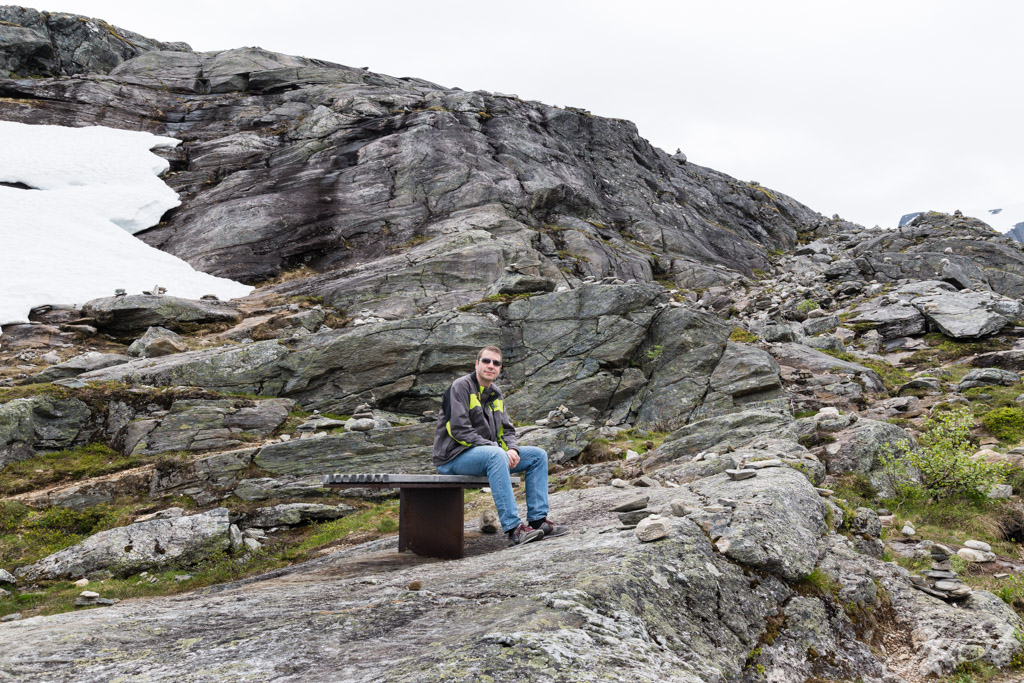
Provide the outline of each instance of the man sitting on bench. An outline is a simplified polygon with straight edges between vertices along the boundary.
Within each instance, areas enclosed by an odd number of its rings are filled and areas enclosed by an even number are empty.
[[[435,432],[432,462],[443,475],[487,476],[503,530],[508,534],[510,546],[564,534],[565,530],[547,519],[548,506],[547,453],[541,448],[518,445],[514,427],[505,410],[500,390],[493,384],[501,371],[502,355],[499,347],[485,346],[478,354],[474,372],[457,379],[445,393]],[[528,525],[524,525],[519,516],[509,474],[524,472]]]

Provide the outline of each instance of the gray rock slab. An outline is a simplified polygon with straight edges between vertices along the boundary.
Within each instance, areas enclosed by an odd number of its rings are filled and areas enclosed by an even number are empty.
[[[244,527],[269,528],[283,526],[294,526],[319,521],[327,521],[341,518],[350,514],[356,510],[352,507],[347,505],[329,505],[314,503],[290,503],[265,508],[261,508],[246,516],[245,521],[240,525]]]
[[[645,495],[631,498],[610,508],[610,512],[628,512],[645,508],[650,500],[650,496]]]
[[[957,386],[957,391],[964,391],[967,389],[982,386],[990,386],[994,385],[1011,386],[1019,382],[1020,378],[1016,372],[995,368],[980,368],[969,371],[961,380]]]
[[[373,432],[349,432],[311,439],[296,440],[268,445],[260,449],[254,460],[257,466],[273,474],[294,476],[321,475],[327,472],[352,473],[386,471],[432,474],[437,473],[430,460],[433,438],[433,425],[414,425]]]
[[[205,400],[199,399],[183,399],[174,402],[167,414],[157,419],[145,419],[145,428],[131,448],[133,454],[149,455],[173,451],[200,451],[227,448],[240,445],[244,439],[269,435],[286,420],[294,403],[287,399],[248,400],[238,399]]]
[[[183,299],[178,297],[162,295],[129,295],[122,297],[109,297],[87,301],[82,308],[82,314],[92,319],[99,330],[116,335],[128,335],[146,331],[149,327],[163,327],[173,329],[181,329],[183,325],[219,322],[238,322],[242,316],[235,306],[225,302]]]
[[[919,309],[927,319],[945,335],[955,339],[973,339],[994,334],[1012,321],[1008,316],[996,311],[992,295],[985,293],[962,291],[932,295],[913,299],[913,305]]]
[[[95,352],[86,352],[50,367],[40,373],[30,376],[29,381],[34,382],[48,382],[77,376],[86,372],[113,366],[127,362],[129,358],[122,354],[115,354]]]
[[[880,304],[875,301],[869,301],[855,309],[856,316],[847,321],[849,324],[867,327],[878,331],[883,340],[921,334],[926,331],[926,319],[919,309],[910,303],[901,301],[889,304]]]
[[[229,524],[227,508],[217,508],[208,512],[168,519],[154,519],[96,533],[77,544],[53,554],[33,564],[17,568],[14,574],[26,581],[80,578],[96,572],[108,571],[121,577],[141,571],[198,560],[211,553],[226,550],[229,545],[228,530]]]

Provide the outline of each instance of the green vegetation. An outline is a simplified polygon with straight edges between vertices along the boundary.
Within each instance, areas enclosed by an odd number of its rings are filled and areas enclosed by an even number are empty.
[[[800,313],[805,314],[811,311],[819,308],[819,304],[815,301],[810,299],[804,299],[797,305],[796,310]]]
[[[935,413],[926,421],[919,440],[921,447],[915,451],[907,440],[891,444],[885,444],[880,455],[880,461],[900,500],[916,499],[924,495],[936,500],[953,497],[977,497],[1005,480],[1004,464],[970,459],[974,449],[971,440],[972,417],[969,409],[957,407],[952,410]]]
[[[9,464],[0,471],[0,494],[12,495],[68,481],[74,481],[109,474],[143,464],[144,460],[141,456],[124,456],[103,444],[93,443],[73,449],[41,454],[25,460]]]
[[[923,337],[930,344],[930,348],[917,351],[904,361],[915,366],[931,367],[972,355],[1009,349],[1013,347],[1013,341],[1005,337],[995,337],[978,341],[961,341],[950,339],[939,333],[929,333]]]
[[[987,431],[1005,444],[1018,444],[1024,436],[1024,409],[1017,407],[1007,407],[996,408],[982,416],[982,422]]]
[[[754,343],[758,341],[758,336],[738,326],[733,328],[730,334],[729,340],[734,342],[749,343]]]
[[[829,595],[835,597],[839,591],[839,584],[827,574],[819,568],[815,568],[812,572],[802,579],[796,587],[797,592],[806,596],[816,596],[823,597]]]
[[[0,566],[13,567],[29,564],[80,541],[86,537],[97,532],[126,524],[131,521],[132,506],[123,504],[100,504],[81,512],[66,508],[54,507],[36,511],[15,501],[2,501],[0,508]]]
[[[476,302],[459,306],[457,310],[463,312],[473,310],[476,306],[489,303],[508,304],[514,301],[522,299],[527,299],[531,297],[533,293],[528,292],[516,294],[496,294],[485,297]]]

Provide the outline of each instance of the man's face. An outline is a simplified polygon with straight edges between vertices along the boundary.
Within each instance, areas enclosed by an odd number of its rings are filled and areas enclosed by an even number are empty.
[[[476,372],[479,379],[489,383],[494,381],[500,373],[501,367],[501,359],[500,355],[486,350],[476,362]]]

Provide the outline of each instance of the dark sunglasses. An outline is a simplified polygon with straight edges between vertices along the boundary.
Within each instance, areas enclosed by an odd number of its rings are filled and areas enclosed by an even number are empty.
[[[486,365],[493,365],[496,367],[502,367],[502,361],[494,359],[486,358],[480,358],[479,361]]]

